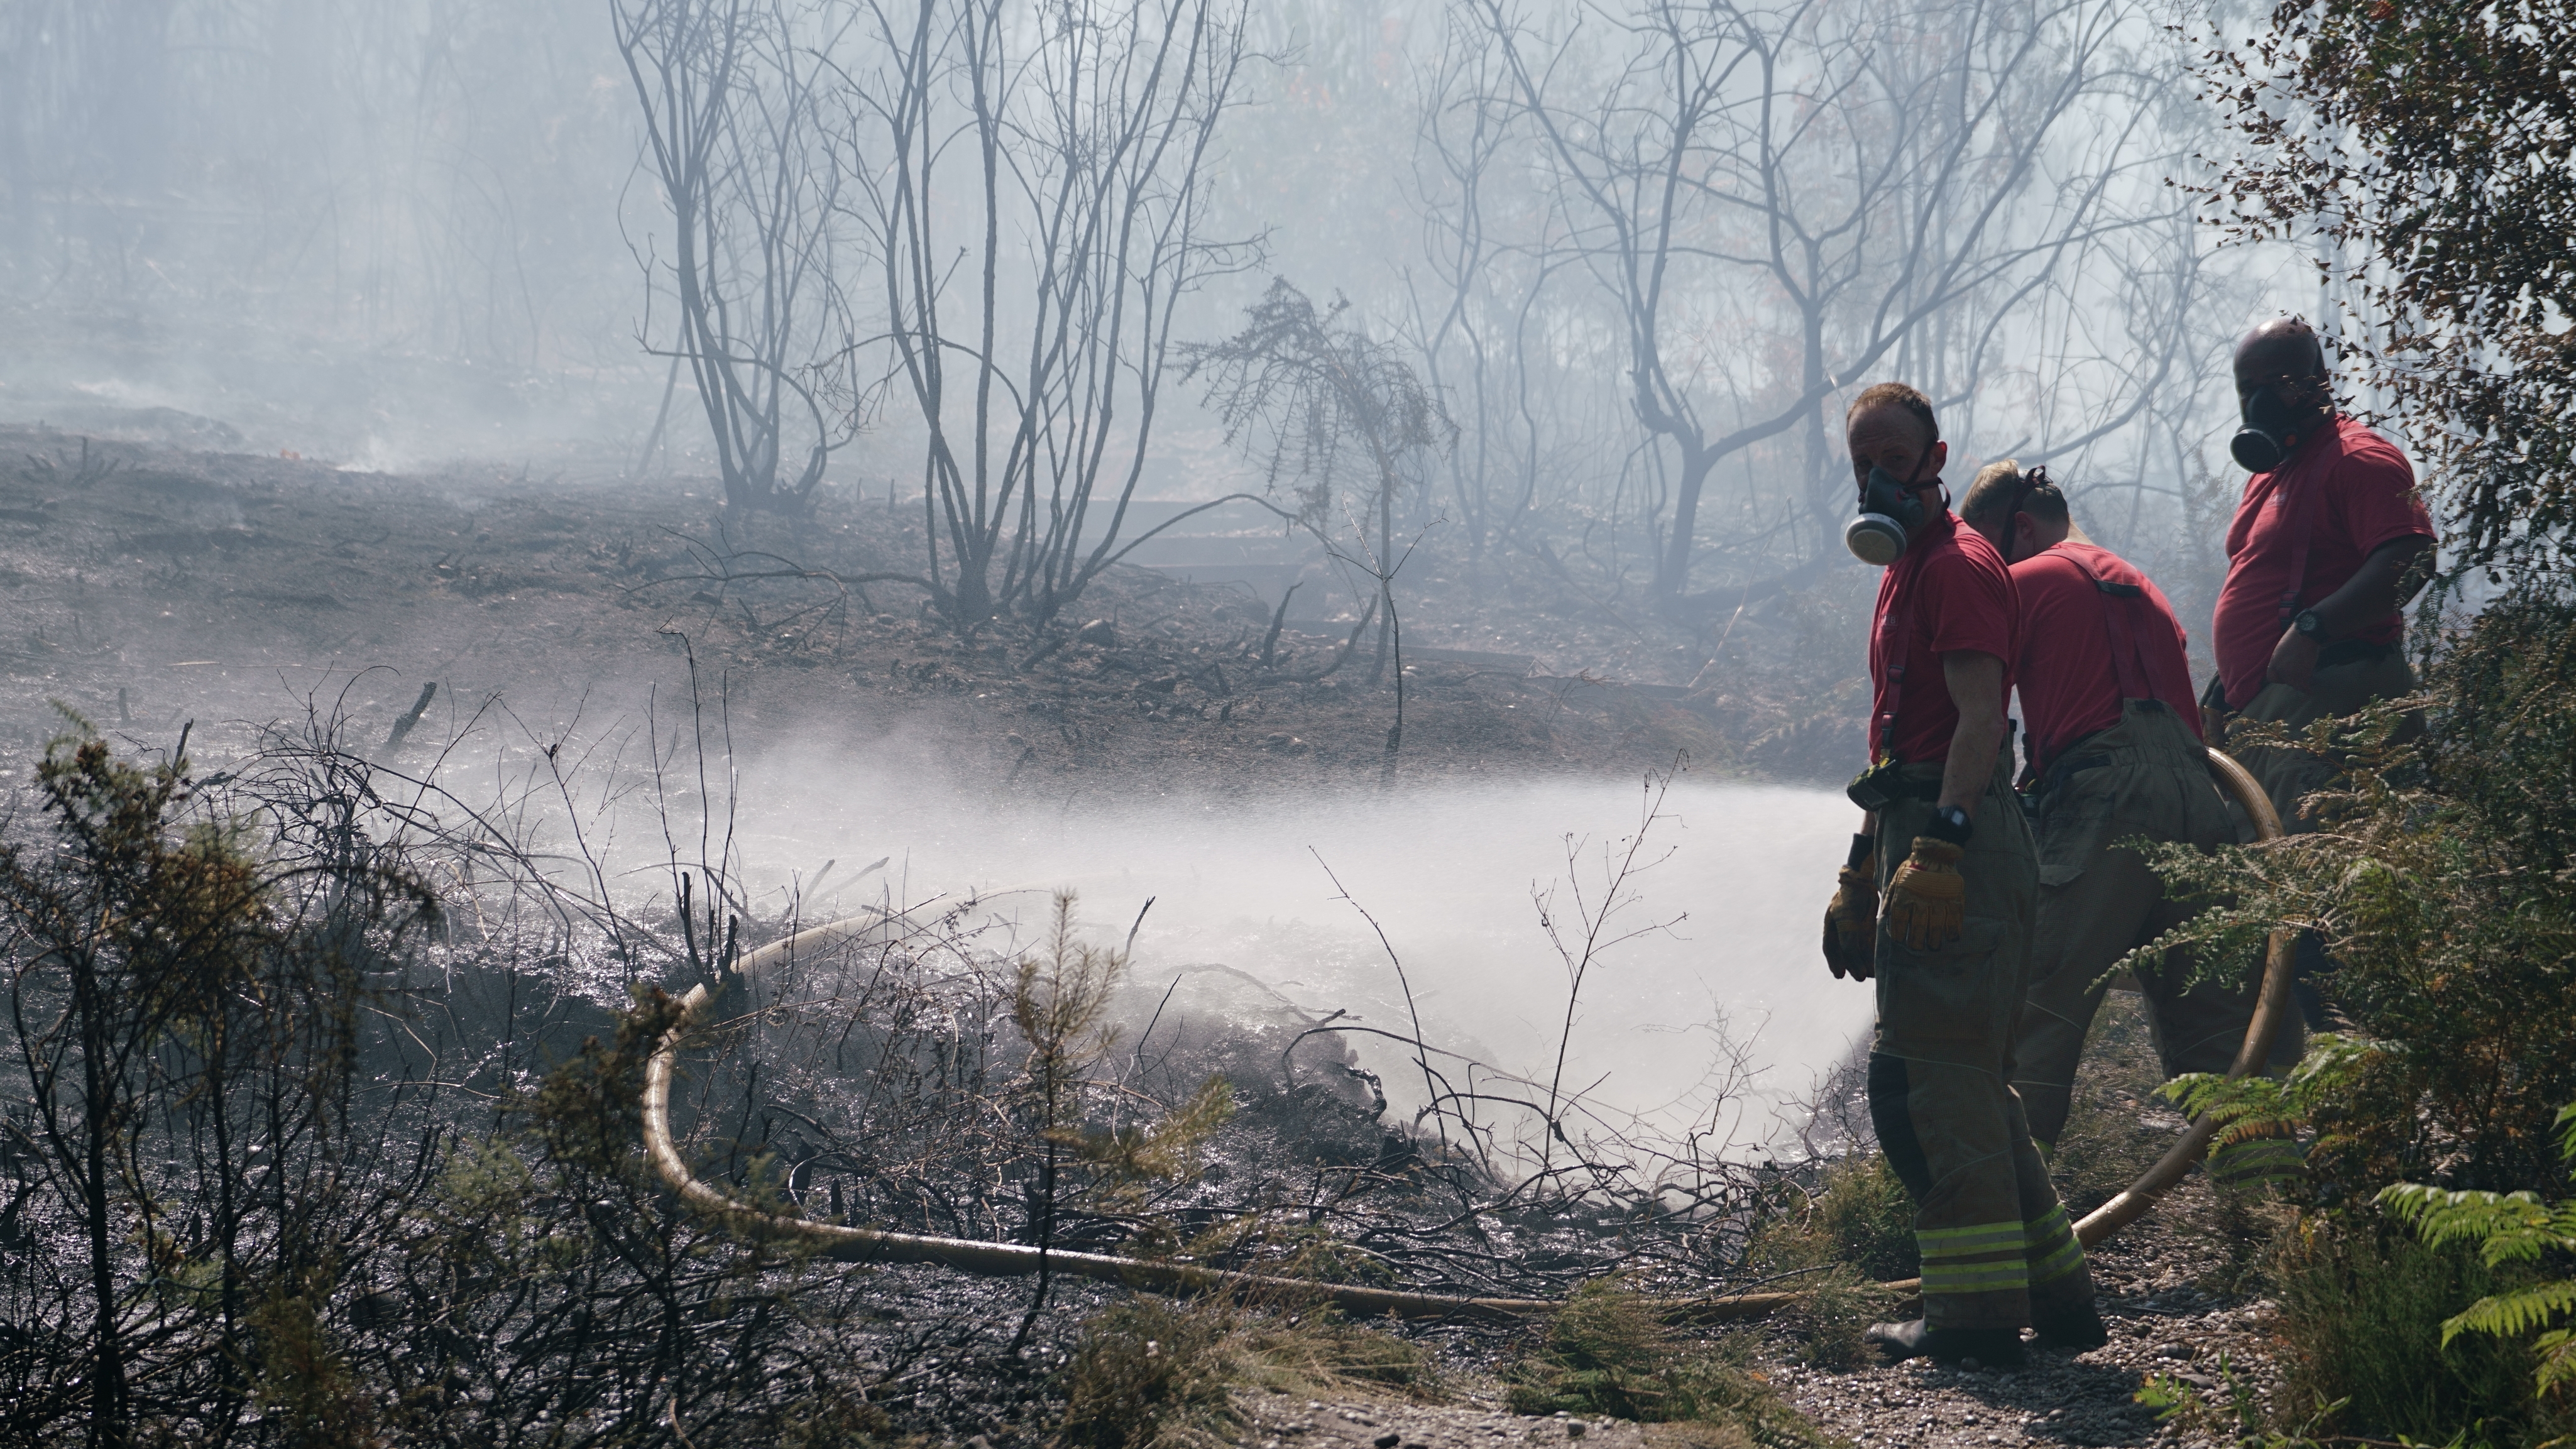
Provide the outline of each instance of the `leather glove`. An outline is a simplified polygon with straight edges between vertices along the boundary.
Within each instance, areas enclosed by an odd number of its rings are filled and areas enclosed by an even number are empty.
[[[1869,981],[1873,973],[1878,905],[1874,840],[1869,834],[1855,834],[1848,863],[1838,872],[1838,888],[1825,915],[1822,951],[1835,978]]]
[[[1889,883],[1884,913],[1890,933],[1914,951],[1934,950],[1953,942],[1964,933],[1965,882],[1957,869],[1964,847],[1929,836],[1917,836],[1907,859],[1899,866]]]

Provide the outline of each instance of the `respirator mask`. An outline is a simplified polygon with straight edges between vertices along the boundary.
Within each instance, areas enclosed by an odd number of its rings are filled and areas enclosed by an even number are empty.
[[[1926,509],[1918,492],[1878,467],[1873,465],[1862,488],[1859,501],[1860,513],[1846,525],[1843,536],[1847,549],[1863,562],[1880,568],[1892,565],[1904,554],[1911,533],[1925,521]]]
[[[2301,435],[2317,424],[2315,409],[2296,407],[2282,396],[2283,389],[2291,385],[2285,380],[2263,384],[2239,401],[2244,426],[2231,438],[2230,451],[2234,461],[2256,474],[2271,472],[2286,461]]]

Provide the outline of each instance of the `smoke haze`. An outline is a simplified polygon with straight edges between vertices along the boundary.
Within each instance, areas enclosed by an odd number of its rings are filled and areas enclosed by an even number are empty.
[[[597,722],[683,683],[669,640],[774,680],[795,707],[740,717],[739,856],[751,894],[780,908],[823,861],[842,862],[802,909],[896,884],[899,898],[1076,888],[1096,929],[1117,935],[1149,895],[1136,977],[1217,960],[1393,1030],[1404,1007],[1377,939],[1324,869],[1385,927],[1435,1042],[1523,1072],[1554,1055],[1567,988],[1529,892],[1600,890],[1601,849],[1637,828],[1636,767],[1688,750],[1626,920],[1671,923],[1613,947],[1585,989],[1565,1076],[1673,1129],[1699,1121],[1720,1025],[1792,1097],[1847,1050],[1869,1006],[1815,963],[1816,919],[1853,812],[1826,784],[1856,767],[1866,576],[1837,543],[1850,493],[1839,408],[1869,381],[1914,379],[1941,404],[1959,489],[1982,460],[2048,461],[2087,531],[2158,576],[2204,654],[2228,505],[2226,342],[2252,316],[2339,306],[2285,250],[2217,247],[2190,188],[2216,131],[2191,74],[2197,31],[2143,0],[1915,0],[1744,8],[1346,1],[1079,6],[941,5],[918,41],[869,5],[678,0],[165,0],[136,6],[25,0],[0,15],[0,423],[23,425],[16,746],[32,752],[57,696],[107,718],[262,717],[279,702],[167,698],[153,669],[387,666],[466,687]],[[906,713],[966,739],[932,765],[811,721]],[[1418,681],[1394,789],[1371,791],[1398,644]],[[1284,360],[1295,346],[1385,384],[1372,398],[1324,398]],[[1193,730],[1238,751],[1175,784],[1148,766]],[[1311,748],[1330,785],[1275,772],[1220,791],[1207,777]],[[623,613],[564,622],[530,610],[573,577]],[[1420,1097],[1383,1042],[1361,1047],[1401,1111]],[[95,497],[108,512],[72,538],[57,502]],[[92,469],[90,436],[134,444]],[[1392,397],[1408,428],[1368,433]],[[1098,618],[1114,644],[1066,643]]]

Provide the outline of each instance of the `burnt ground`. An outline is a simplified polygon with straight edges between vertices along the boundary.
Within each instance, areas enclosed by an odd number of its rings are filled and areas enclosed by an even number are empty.
[[[306,708],[347,715],[354,738],[381,739],[429,682],[441,691],[417,738],[436,739],[476,711],[505,710],[537,740],[597,717],[719,697],[736,740],[797,731],[854,749],[901,731],[955,777],[1064,797],[1153,786],[1227,792],[1294,791],[1379,778],[1395,702],[1389,681],[1370,684],[1367,644],[1329,673],[1341,630],[1289,630],[1261,662],[1272,611],[1242,590],[1122,566],[1051,631],[1004,623],[965,637],[925,614],[917,589],[839,580],[919,568],[918,512],[838,495],[805,520],[724,517],[703,479],[570,486],[503,469],[459,467],[419,476],[347,473],[315,460],[201,451],[141,422],[120,440],[0,427],[0,786],[22,787],[66,707],[135,742],[161,748],[190,723],[201,759],[248,747],[258,724]],[[1694,622],[1668,623],[1598,594],[1565,568],[1446,558],[1433,551],[1413,567],[1402,776],[1632,771],[1688,754],[1699,768],[1812,780],[1839,777],[1858,751],[1859,656],[1851,579]],[[2269,1227],[2194,1179],[2168,1208],[2097,1256],[2115,1339],[2107,1349],[2001,1376],[1897,1367],[1838,1373],[1797,1366],[1785,1340],[1773,1371],[1779,1388],[1831,1434],[1869,1445],[2120,1444],[2231,1438],[2223,1410],[2186,1410],[2165,1427],[2131,1397],[2154,1372],[2221,1405],[2271,1392],[2263,1302],[2244,1262]],[[1555,1442],[1570,1426],[1504,1414],[1489,1373],[1513,1344],[1486,1334],[1453,1346],[1460,1358],[1437,1402],[1263,1400],[1246,1408],[1265,1444]],[[934,1436],[954,1441],[1044,1418],[1026,1383],[995,1408],[964,1383]],[[1634,1428],[1601,1425],[1593,1442],[1638,1443]]]
[[[736,739],[819,731],[854,749],[897,727],[934,742],[952,774],[1063,795],[1145,774],[1162,786],[1261,792],[1379,778],[1396,704],[1391,675],[1371,684],[1372,640],[1330,673],[1353,611],[1285,631],[1263,664],[1272,611],[1243,587],[1178,581],[1170,571],[1118,565],[1049,630],[1003,621],[965,637],[927,614],[917,588],[837,581],[922,570],[919,511],[835,494],[808,519],[726,516],[705,479],[566,486],[505,469],[453,468],[420,477],[344,472],[317,460],[196,451],[152,440],[170,427],[147,418],[134,441],[0,427],[0,766],[22,770],[57,726],[56,700],[103,726],[158,740],[193,718],[200,757],[242,742],[235,727],[317,703],[380,737],[429,682],[443,693],[420,736],[498,699],[535,731],[670,700],[690,686],[725,697]],[[1560,568],[1444,558],[1429,550],[1400,579],[1408,648],[1401,776],[1633,770],[1687,754],[1702,768],[1807,778],[1837,777],[1856,748],[1858,648],[1822,649],[1818,621],[1850,601],[1797,595],[1740,615],[1676,625],[1606,603]]]
[[[2269,1423],[2279,1389],[2272,1329],[2277,1305],[2259,1296],[2245,1259],[2272,1227],[2264,1207],[2220,1202],[2204,1177],[2196,1173],[2155,1215],[2089,1254],[2111,1341],[2081,1356],[2032,1352],[2024,1370],[2006,1373],[1944,1370],[1919,1362],[1840,1373],[1784,1365],[1780,1370],[1783,1392],[1826,1430],[1862,1445],[1978,1449],[1992,1445],[2231,1444]],[[2151,1378],[2164,1400],[2141,1402]]]
[[[1841,1370],[1807,1366],[1795,1339],[1780,1337],[1759,1354],[1769,1385],[1831,1437],[1871,1449],[1986,1449],[1990,1446],[2227,1446],[2265,1426],[2279,1390],[2270,1328],[2277,1306],[2250,1292],[2241,1235],[2270,1226],[2265,1207],[2220,1203],[2197,1175],[2152,1218],[2098,1249],[2091,1258],[2111,1343],[2082,1355],[2032,1351],[2024,1368],[2010,1372],[1939,1369],[1922,1362]],[[1262,1449],[1370,1449],[1393,1433],[1396,1445],[1448,1449],[1576,1443],[1630,1449],[1706,1443],[1743,1449],[1744,1441],[1695,1424],[1646,1424],[1512,1413],[1490,1365],[1510,1358],[1515,1344],[1454,1345],[1450,1360],[1482,1359],[1424,1398],[1310,1400],[1301,1395],[1242,1393],[1236,1399]]]
[[[1735,1331],[1761,1337],[1753,1356],[1771,1387],[1834,1439],[1870,1449],[1986,1449],[1990,1446],[2226,1446],[2298,1417],[2281,1384],[2275,1304],[2264,1296],[2267,1252],[2288,1212],[2262,1190],[2221,1190],[2195,1172],[2151,1213],[2087,1254],[2111,1341],[2083,1355],[2030,1351],[2025,1368],[2010,1372],[1944,1370],[1925,1363],[1824,1367],[1807,1325],[1780,1322]],[[1540,1335],[1535,1327],[1523,1332],[1453,1337],[1447,1359],[1461,1368],[1433,1403],[1387,1400],[1311,1408],[1300,1398],[1242,1395],[1266,1449],[1361,1449],[1396,1433],[1398,1444],[1458,1449],[1507,1444],[1669,1445],[1710,1443],[1745,1449],[1740,1428],[1711,1437],[1707,1425],[1632,1425],[1595,1421],[1570,1434],[1568,1416],[1524,1417],[1504,1408],[1502,1374]],[[2185,1123],[2148,1096],[2155,1078],[2147,1028],[2134,998],[2115,993],[2098,1021],[2073,1121],[2054,1166],[2061,1197],[2077,1216],[2099,1205],[2157,1155]]]

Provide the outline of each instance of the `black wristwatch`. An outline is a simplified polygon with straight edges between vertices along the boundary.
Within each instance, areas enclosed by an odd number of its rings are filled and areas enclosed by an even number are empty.
[[[1925,833],[1933,837],[1955,845],[1965,845],[1972,836],[1972,822],[1965,809],[1955,806],[1936,807]]]
[[[2321,643],[2327,642],[2327,632],[2315,610],[2308,609],[2297,614],[2292,621],[2292,628],[2302,636],[2314,642]]]

